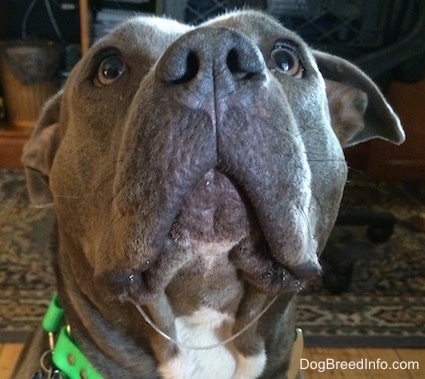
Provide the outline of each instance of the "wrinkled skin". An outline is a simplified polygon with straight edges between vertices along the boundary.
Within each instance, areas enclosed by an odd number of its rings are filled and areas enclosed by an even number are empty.
[[[322,53],[313,52],[300,38],[262,13],[247,11],[228,14],[195,28],[160,19],[136,17],[94,45],[72,73],[65,88],[46,109],[24,155],[31,195],[38,202],[53,201],[57,219],[57,255],[58,289],[76,340],[105,377],[167,378],[160,369],[180,354],[179,348],[161,338],[139,315],[132,303],[143,305],[156,324],[175,339],[175,318],[190,315],[203,307],[221,312],[232,318],[230,335],[243,327],[277,295],[277,300],[258,322],[228,347],[245,358],[265,354],[265,363],[258,373],[244,377],[280,378],[288,369],[293,333],[293,295],[321,270],[318,259],[335,221],[348,171],[341,147],[377,136],[399,144],[404,138],[398,120],[373,84],[362,73],[344,61]],[[284,71],[272,52],[281,44],[293,52],[299,71]],[[117,56],[122,68],[113,59],[113,77],[104,74],[104,58]],[[326,84],[317,64],[329,67],[331,81]],[[49,184],[34,186],[40,172]],[[33,363],[25,363],[26,370],[34,367]]]

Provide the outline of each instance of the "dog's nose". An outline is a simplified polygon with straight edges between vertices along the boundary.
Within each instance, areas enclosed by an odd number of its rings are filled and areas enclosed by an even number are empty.
[[[183,84],[194,93],[203,94],[211,93],[212,88],[224,93],[233,91],[239,84],[258,80],[263,81],[265,77],[265,71],[266,65],[262,53],[251,38],[235,30],[223,27],[204,27],[192,31],[181,37],[170,46],[159,61],[156,70],[157,79],[164,83],[171,85]]]

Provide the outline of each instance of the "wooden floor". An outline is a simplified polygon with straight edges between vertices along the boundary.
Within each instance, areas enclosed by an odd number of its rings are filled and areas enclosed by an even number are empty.
[[[332,349],[314,348],[304,349],[303,360],[303,364],[310,365],[310,369],[304,370],[305,379],[326,379],[330,378],[345,379],[425,379],[425,349],[344,349],[338,348]],[[9,379],[14,365],[22,348],[22,344],[0,344],[0,379]],[[332,366],[348,364],[352,362],[358,365],[364,364],[364,369],[353,369],[345,368],[332,369]],[[392,368],[393,363],[399,367],[404,364],[418,367],[402,370]],[[328,367],[323,367],[323,362],[328,362]],[[377,367],[373,370],[373,364]],[[369,368],[365,367],[368,363]]]

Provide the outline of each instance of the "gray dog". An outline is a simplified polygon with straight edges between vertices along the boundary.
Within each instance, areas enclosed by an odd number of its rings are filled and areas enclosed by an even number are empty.
[[[294,337],[294,295],[321,270],[318,259],[334,223],[348,172],[342,148],[377,137],[399,144],[405,139],[400,123],[374,84],[357,68],[340,58],[310,49],[303,40],[264,13],[237,10],[193,28],[164,18],[142,17],[129,20],[94,45],[74,69],[63,91],[49,102],[23,154],[31,200],[39,206],[53,203],[57,219],[54,253],[58,293],[67,327],[60,329],[70,345],[69,352],[58,346],[60,335],[52,331],[50,345],[57,370],[70,377],[95,378],[239,379],[287,377]],[[28,345],[17,367],[16,378],[30,378],[40,367],[40,356],[49,349],[48,334],[40,328]],[[45,356],[41,365],[50,367]]]

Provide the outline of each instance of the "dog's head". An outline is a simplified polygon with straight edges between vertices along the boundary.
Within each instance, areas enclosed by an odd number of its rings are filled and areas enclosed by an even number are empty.
[[[229,13],[194,28],[161,18],[141,17],[129,21],[95,44],[72,72],[64,90],[49,102],[24,152],[31,200],[40,205],[53,202],[58,219],[60,244],[69,249],[69,262],[84,260],[86,269],[73,273],[82,286],[97,278],[107,281],[124,299],[129,294],[140,302],[147,301],[190,267],[189,273],[220,283],[225,272],[249,282],[260,291],[272,294],[295,289],[319,271],[318,255],[325,243],[337,215],[347,170],[342,148],[376,137],[400,144],[405,139],[398,120],[375,85],[358,69],[343,59],[313,50],[299,37],[265,14],[252,11]]]

